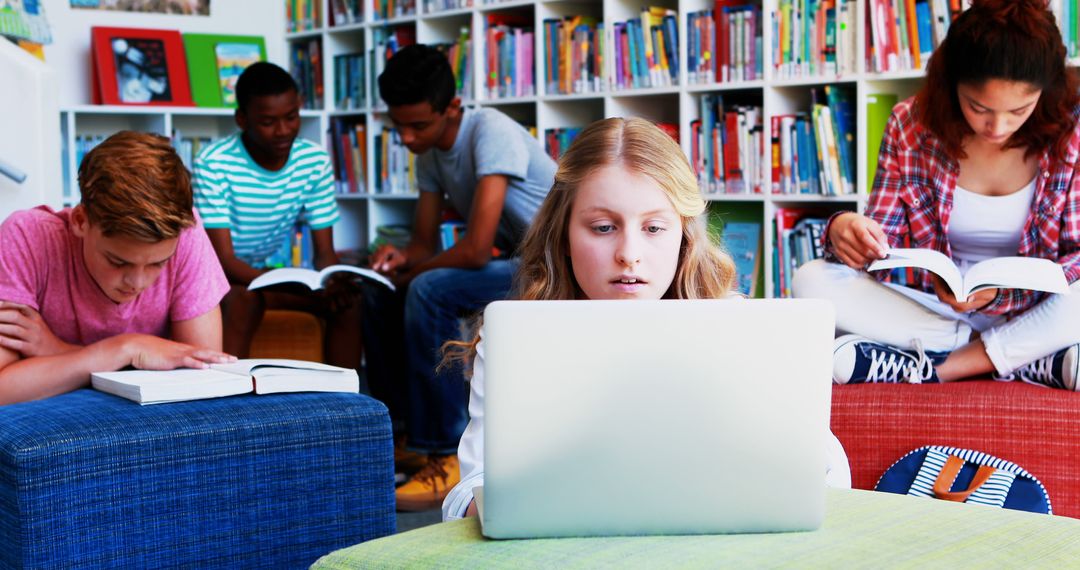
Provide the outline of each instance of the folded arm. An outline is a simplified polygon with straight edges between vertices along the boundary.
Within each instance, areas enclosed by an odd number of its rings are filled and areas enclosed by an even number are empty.
[[[45,398],[88,386],[91,372],[115,371],[128,366],[142,369],[169,370],[181,367],[204,368],[210,363],[232,361],[232,357],[221,353],[221,333],[220,310],[216,308],[201,316],[173,324],[173,335],[179,342],[144,334],[127,333],[106,339],[84,347],[69,345],[66,351],[44,355],[26,355],[6,346],[0,346],[0,405]]]

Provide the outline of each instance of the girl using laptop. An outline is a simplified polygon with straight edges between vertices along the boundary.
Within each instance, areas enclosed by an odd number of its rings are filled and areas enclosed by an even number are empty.
[[[701,215],[707,209],[692,171],[678,144],[653,124],[640,118],[613,118],[597,121],[582,131],[560,161],[551,190],[523,242],[515,297],[522,300],[715,299],[728,297],[735,277],[734,262],[711,241]],[[476,514],[472,489],[483,485],[483,450],[484,352],[481,332],[472,342],[449,347],[448,359],[472,361],[470,420],[459,445],[462,479],[442,503],[445,520]],[[829,439],[827,484],[849,488],[851,475],[841,443],[833,437]]]
[[[926,80],[919,94],[895,106],[882,142],[878,169],[865,215],[847,212],[834,216],[827,227],[826,260],[808,263],[797,273],[792,287],[797,297],[833,299],[837,330],[848,334],[836,339],[834,380],[838,383],[887,382],[945,382],[992,374],[999,379],[1016,379],[1068,390],[1078,390],[1080,295],[1049,295],[1028,290],[1005,288],[984,289],[959,300],[934,274],[920,270],[909,287],[888,282],[889,272],[866,273],[865,264],[887,256],[890,247],[927,248],[951,257],[963,272],[978,261],[1005,256],[1041,257],[1060,264],[1073,292],[1080,288],[1080,179],[1074,172],[1080,145],[1078,79],[1066,65],[1066,51],[1055,19],[1044,0],[977,0],[950,25],[948,35],[929,60]]]

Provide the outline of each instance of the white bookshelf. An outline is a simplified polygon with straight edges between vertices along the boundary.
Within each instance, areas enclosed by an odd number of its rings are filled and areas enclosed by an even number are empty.
[[[417,14],[376,22],[369,11],[364,22],[328,28],[331,6],[327,1],[321,28],[285,36],[287,42],[322,36],[325,115],[363,117],[368,135],[367,192],[341,199],[342,214],[361,232],[356,242],[335,229],[336,239],[352,246],[366,246],[379,224],[410,222],[415,197],[373,195],[373,135],[389,122],[384,111],[374,107],[378,99],[377,86],[373,86],[368,69],[367,94],[368,108],[348,111],[334,110],[334,55],[367,51],[373,44],[373,30],[387,25],[415,26],[418,43],[453,42],[461,26],[470,26],[472,42],[472,104],[497,107],[519,121],[535,126],[539,137],[551,128],[580,127],[600,118],[633,115],[678,125],[684,151],[690,151],[690,122],[698,117],[700,96],[717,92],[753,99],[761,105],[767,137],[771,116],[809,110],[808,87],[840,82],[853,87],[856,105],[856,195],[829,197],[815,195],[709,194],[710,211],[721,216],[729,212],[761,219],[763,247],[759,276],[767,296],[771,295],[773,282],[771,221],[779,207],[820,208],[825,213],[842,209],[861,210],[865,204],[866,135],[862,128],[867,94],[896,92],[902,100],[916,91],[923,71],[877,74],[865,72],[863,26],[856,26],[856,72],[841,75],[776,79],[771,68],[771,16],[778,0],[762,0],[764,79],[734,83],[687,84],[687,54],[686,13],[712,8],[711,0],[618,0],[473,2],[471,7],[425,13],[425,2],[417,0]],[[676,86],[569,95],[545,93],[542,20],[577,14],[593,16],[604,23],[605,33],[610,34],[614,23],[639,16],[642,5],[666,7],[678,11],[680,76]],[[536,95],[507,99],[488,99],[482,84],[485,73],[484,18],[487,13],[507,11],[530,14],[534,26]],[[855,22],[864,22],[864,0],[856,4]]]
[[[473,98],[465,103],[498,108],[520,122],[535,126],[540,137],[551,128],[580,127],[604,117],[633,115],[678,125],[684,151],[690,153],[690,122],[698,118],[700,97],[711,92],[751,100],[762,107],[766,138],[772,116],[809,110],[809,87],[840,83],[853,90],[856,110],[855,133],[855,194],[843,196],[756,194],[707,194],[712,214],[759,219],[762,225],[762,255],[759,273],[766,296],[772,295],[774,275],[771,261],[774,244],[771,223],[779,207],[811,208],[826,213],[846,209],[862,211],[866,201],[867,134],[865,130],[867,95],[892,92],[901,100],[917,92],[924,73],[920,70],[885,73],[867,72],[864,53],[866,0],[857,0],[855,16],[855,68],[852,73],[790,78],[777,77],[771,68],[772,16],[779,0],[761,0],[764,78],[736,83],[687,84],[687,13],[712,8],[712,0],[553,0],[518,0],[484,3],[474,0],[470,7],[426,13],[424,0],[416,0],[416,14],[375,22],[369,2],[365,2],[365,21],[329,27],[331,0],[323,0],[323,21],[315,29],[285,34],[286,56],[283,66],[287,68],[292,43],[320,39],[323,77],[322,111],[304,111],[302,135],[330,147],[328,133],[331,118],[353,117],[366,123],[367,143],[366,190],[338,196],[343,221],[334,229],[337,248],[366,248],[375,235],[377,225],[411,222],[416,195],[374,194],[374,135],[390,124],[373,83],[369,64],[365,69],[366,106],[358,109],[334,109],[334,56],[368,52],[373,46],[375,30],[386,26],[413,26],[419,43],[453,42],[463,26],[470,29]],[[605,33],[610,35],[614,24],[638,16],[643,5],[666,7],[678,11],[680,75],[675,86],[568,95],[545,93],[542,20],[575,14],[591,15],[604,23]],[[133,127],[167,134],[176,128],[185,133],[223,136],[235,131],[231,111],[187,108],[137,108],[89,106],[65,109],[61,117],[67,164],[74,164],[73,136]],[[485,74],[485,16],[490,12],[516,12],[530,15],[534,32],[536,93],[523,98],[489,99],[482,84]],[[65,174],[65,197],[71,196],[75,188],[73,168]]]

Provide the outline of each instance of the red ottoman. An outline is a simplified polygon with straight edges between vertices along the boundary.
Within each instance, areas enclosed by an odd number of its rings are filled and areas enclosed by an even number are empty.
[[[833,431],[843,445],[850,461],[853,487],[861,489],[872,489],[883,472],[907,452],[926,445],[945,445],[979,450],[1013,462],[1027,470],[1043,483],[1049,495],[1054,514],[1080,518],[1080,394],[1014,382],[968,381],[945,384],[870,384],[834,386],[831,423]]]

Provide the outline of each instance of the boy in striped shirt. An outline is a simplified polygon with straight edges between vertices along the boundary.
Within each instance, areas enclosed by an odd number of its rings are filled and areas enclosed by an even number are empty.
[[[224,344],[226,352],[243,358],[248,356],[251,342],[266,309],[278,308],[307,311],[324,319],[327,326],[324,350],[327,363],[354,369],[360,366],[361,342],[358,291],[347,279],[333,279],[324,290],[311,293],[247,290],[252,279],[267,271],[266,260],[284,244],[298,220],[310,225],[315,265],[319,269],[340,262],[333,246],[332,226],[339,218],[335,197],[331,162],[326,152],[315,143],[299,138],[301,98],[296,83],[288,73],[276,65],[262,62],[249,66],[238,79],[236,90],[238,106],[234,118],[241,131],[208,147],[195,160],[193,179],[196,205],[231,287],[222,304],[224,316]]]

